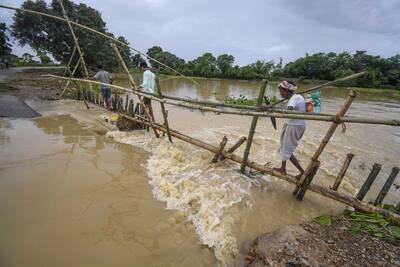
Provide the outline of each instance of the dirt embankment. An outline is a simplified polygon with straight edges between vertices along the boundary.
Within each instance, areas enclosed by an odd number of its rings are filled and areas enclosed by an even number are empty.
[[[63,87],[63,83],[57,81],[57,80],[44,77],[40,75],[49,73],[53,74],[62,75],[65,69],[61,68],[26,68],[24,69],[4,69],[0,70],[0,74],[1,78],[0,83],[0,94],[13,95],[23,100],[28,99],[55,99],[61,91]]]
[[[236,262],[236,266],[372,266],[400,266],[400,247],[381,238],[365,233],[354,234],[351,230],[354,223],[345,216],[341,216],[333,219],[330,226],[321,225],[315,222],[311,222],[300,225],[288,225],[272,233],[260,235],[253,241],[246,242],[242,247]]]

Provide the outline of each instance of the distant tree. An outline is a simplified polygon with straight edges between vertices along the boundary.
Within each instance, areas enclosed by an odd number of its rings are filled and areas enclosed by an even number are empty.
[[[43,64],[47,64],[52,63],[51,58],[48,56],[47,56],[46,52],[41,51],[37,51],[37,57],[39,58],[41,63]]]
[[[148,50],[146,54],[150,57],[173,69],[178,71],[183,69],[185,65],[185,61],[172,53],[167,51],[164,51],[161,47],[157,46],[154,46],[149,49]],[[160,64],[155,61],[150,59],[150,63],[152,67],[157,69],[165,73],[171,73],[174,72],[170,69]]]
[[[216,58],[211,54],[213,53],[204,53],[203,55],[199,57],[194,60],[189,62],[190,66],[192,66],[194,76],[210,77],[214,77],[217,74],[216,69],[217,71],[216,62]]]
[[[25,53],[21,56],[22,62],[27,63],[32,63],[36,61],[33,60],[34,56],[28,53]]]
[[[137,68],[139,67],[140,63],[145,61],[141,56],[140,54],[136,54],[132,56],[131,56],[130,60],[131,64],[132,67]]]
[[[150,48],[149,48],[146,54],[150,57],[156,59],[156,60],[161,62],[162,58],[163,52],[162,48],[158,46],[154,46]],[[161,65],[160,65],[156,62],[152,60],[150,60],[150,63],[153,68],[160,69]]]
[[[231,55],[225,54],[221,54],[223,55],[218,56],[216,60],[216,65],[219,71],[220,77],[226,77],[228,76],[228,72],[232,69],[234,62],[235,58]]]

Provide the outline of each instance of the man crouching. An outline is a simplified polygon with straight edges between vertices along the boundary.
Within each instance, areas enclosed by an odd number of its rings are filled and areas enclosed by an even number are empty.
[[[306,124],[305,120],[299,119],[289,119],[283,126],[281,135],[280,140],[280,145],[279,152],[282,163],[280,168],[274,168],[274,170],[286,175],[286,163],[288,158],[300,172],[300,175],[304,173],[304,170],[301,166],[299,162],[293,153],[297,146],[305,131]],[[294,83],[284,80],[279,84],[278,88],[282,97],[289,100],[287,106],[287,110],[292,110],[302,112],[306,112],[306,106],[305,99],[300,95],[295,93],[297,87]],[[257,108],[264,111],[272,107],[267,105],[262,105]]]

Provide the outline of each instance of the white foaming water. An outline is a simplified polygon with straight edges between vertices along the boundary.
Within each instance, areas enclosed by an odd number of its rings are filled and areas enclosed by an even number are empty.
[[[210,164],[213,155],[209,152],[175,139],[173,145],[164,139],[155,138],[143,131],[127,132],[111,131],[107,135],[117,141],[141,147],[151,153],[147,163],[147,169],[154,196],[158,200],[166,202],[167,208],[182,211],[194,226],[200,242],[212,248],[217,259],[224,264],[228,264],[238,252],[238,243],[235,235],[234,220],[230,213],[233,207],[249,196],[251,185],[250,179],[245,179],[237,172],[232,164],[226,161],[215,164]],[[229,138],[234,134],[234,129],[223,128],[204,131],[198,134],[202,139],[211,140],[219,140],[222,133],[229,133]],[[244,201],[244,205],[251,205],[251,201]],[[236,136],[231,139],[236,140]]]

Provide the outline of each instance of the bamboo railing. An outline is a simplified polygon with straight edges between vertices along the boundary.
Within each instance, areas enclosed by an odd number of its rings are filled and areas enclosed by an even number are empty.
[[[345,192],[339,192],[317,184],[312,183],[312,179],[307,179],[308,184],[306,189],[323,196],[353,207],[359,210],[372,213],[373,212],[378,212],[391,217],[400,225],[400,215],[385,209],[361,201]],[[170,135],[175,138],[209,151],[214,154],[212,162],[217,158],[224,158],[240,164],[244,162],[243,158],[224,149],[227,140],[224,138],[218,146],[211,145],[203,141],[189,136],[175,130],[169,128]],[[261,164],[251,161],[246,161],[245,165],[249,168],[256,170],[262,173],[274,176],[289,183],[296,185],[297,183],[297,178],[291,175],[285,175]],[[115,110],[120,117],[133,122],[150,126],[150,122],[147,118],[137,114],[132,114],[131,109],[125,110],[120,108],[125,106],[119,103]],[[154,122],[153,125],[158,131],[167,133],[167,130],[165,126]],[[315,177],[320,161],[314,164],[310,177]],[[95,97],[90,92],[88,99],[94,104],[100,96]],[[122,103],[122,97],[115,101]],[[305,192],[303,188],[303,197]],[[101,104],[99,107],[104,108]]]
[[[313,114],[309,115],[305,113],[289,113],[267,112],[258,112],[244,111],[232,109],[228,110],[228,109],[213,108],[199,105],[192,105],[169,100],[170,96],[164,95],[162,99],[154,96],[146,92],[132,90],[121,86],[106,84],[99,82],[90,80],[75,78],[70,78],[58,76],[56,75],[46,74],[42,76],[58,79],[69,80],[78,82],[89,83],[108,86],[115,89],[147,97],[153,100],[167,104],[191,109],[195,109],[206,112],[212,112],[220,114],[227,114],[248,116],[270,117],[293,119],[301,119],[319,121],[343,123],[352,123],[371,124],[395,126],[400,126],[400,120],[384,119],[377,119],[360,117],[329,115],[317,115]]]
[[[80,83],[85,83],[103,85],[116,89],[132,93],[138,96],[140,103],[134,108],[133,100],[126,96],[125,107],[122,98],[115,96],[113,100],[113,108],[121,117],[133,122],[150,126],[153,130],[155,135],[159,137],[157,130],[166,133],[171,142],[171,136],[207,150],[215,154],[212,162],[216,162],[220,159],[227,159],[241,164],[241,171],[248,167],[273,176],[296,185],[295,193],[299,199],[303,198],[307,190],[314,192],[366,212],[378,212],[391,217],[400,225],[400,215],[393,212],[367,203],[362,200],[367,193],[378,174],[381,164],[375,163],[373,169],[355,198],[346,193],[336,191],[351,161],[345,163],[332,189],[311,183],[321,163],[318,159],[337,127],[341,123],[359,123],[400,126],[400,120],[389,120],[344,116],[356,95],[352,92],[342,108],[336,115],[328,114],[312,114],[289,111],[273,108],[266,112],[258,112],[257,107],[246,107],[230,104],[189,99],[163,95],[157,79],[157,83],[159,90],[156,94],[151,94],[140,91],[129,72],[115,44],[127,47],[169,69],[183,77],[192,81],[197,84],[197,82],[161,62],[110,36],[75,22],[69,21],[61,0],[58,0],[61,6],[64,18],[31,10],[0,5],[0,7],[29,13],[63,21],[67,23],[73,37],[75,45],[73,55],[77,49],[80,57],[77,65],[82,63],[86,77],[89,77],[83,55],[73,29],[72,25],[76,26],[104,37],[111,41],[118,61],[127,74],[132,87],[131,89],[90,80],[73,78],[73,72],[70,78],[53,75],[44,75],[53,78]],[[300,119],[331,122],[332,124],[310,162],[304,173],[299,180],[292,175],[285,175],[263,165],[248,160],[249,153],[258,117]],[[234,150],[247,139],[243,138],[227,151],[224,149],[228,138],[223,139],[218,147],[214,146],[171,129],[168,124],[167,115],[164,104],[172,105],[185,108],[222,114],[228,114],[254,117],[251,125],[243,158],[233,154]],[[160,102],[164,118],[164,125],[157,124],[148,113],[141,97],[145,97]],[[377,206],[381,203],[400,170],[395,167],[375,201]],[[102,98],[92,90],[83,92],[79,91],[78,98],[82,98],[87,106],[86,100],[102,107]],[[335,83],[356,78],[366,73],[362,72],[307,89],[301,93],[310,92]],[[258,101],[260,105],[265,92],[266,80],[261,87]],[[141,109],[139,105],[143,106],[145,118],[140,114],[136,114],[136,111]]]

